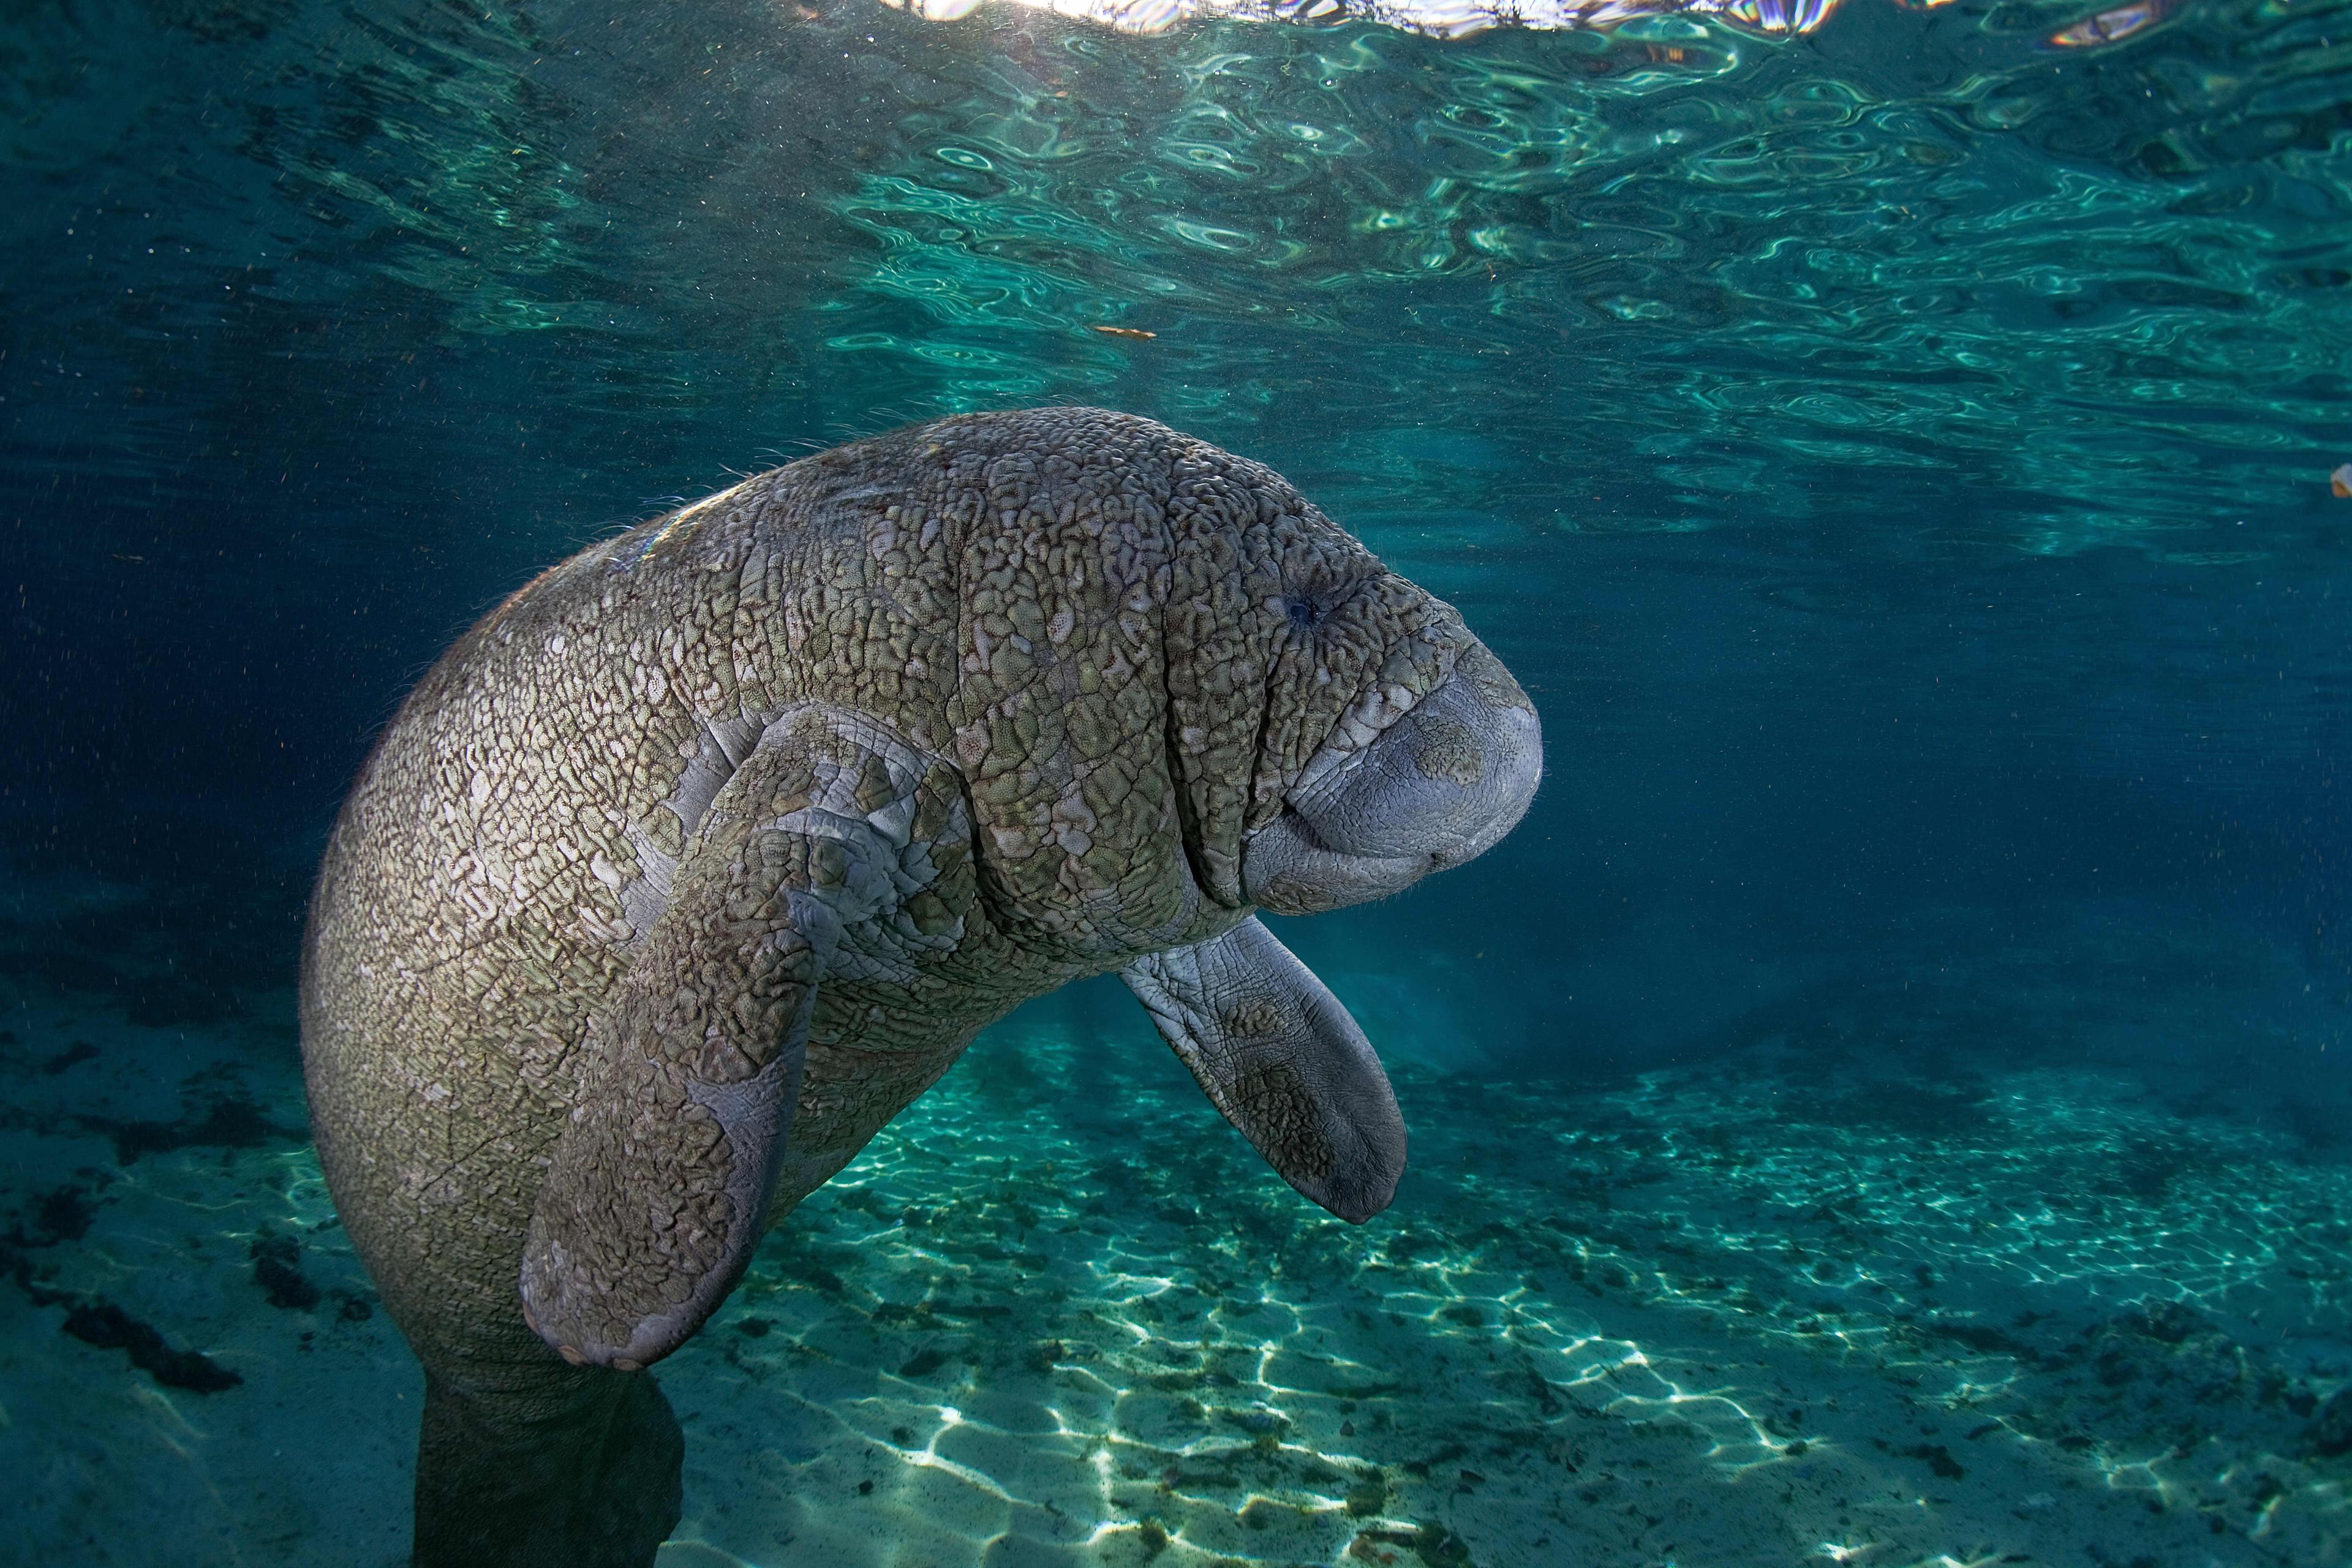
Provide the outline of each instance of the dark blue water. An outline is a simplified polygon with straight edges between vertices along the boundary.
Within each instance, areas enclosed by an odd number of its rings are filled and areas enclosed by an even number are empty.
[[[2352,6],[2190,0],[2108,45],[2053,45],[2090,4],[1846,5],[1802,34],[1697,15],[1443,39],[1339,16],[1295,25],[1202,17],[1142,36],[1003,4],[940,23],[868,5],[19,0],[0,21],[0,1489],[26,1563],[399,1562],[419,1379],[336,1227],[306,1137],[291,1004],[295,936],[326,826],[375,732],[438,649],[502,595],[585,542],[778,460],[946,411],[1078,401],[1143,413],[1273,465],[1398,569],[1456,604],[1541,706],[1549,775],[1531,816],[1496,851],[1389,902],[1281,926],[1383,1051],[1415,1138],[1396,1209],[1359,1231],[1309,1210],[1215,1121],[1118,986],[1094,982],[1020,1013],[770,1244],[729,1311],[664,1372],[690,1437],[686,1521],[664,1563],[1871,1563],[2338,1564],[2352,1560],[2351,506],[2327,482],[2352,453]]]

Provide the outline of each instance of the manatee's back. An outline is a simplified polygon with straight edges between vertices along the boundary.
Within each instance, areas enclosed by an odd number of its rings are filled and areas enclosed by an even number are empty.
[[[413,1335],[461,1298],[497,1287],[475,1243],[528,1221],[531,1180],[574,1092],[572,1056],[590,1005],[625,963],[597,880],[627,861],[616,806],[631,771],[646,772],[658,745],[662,707],[594,668],[574,625],[597,586],[575,560],[521,592],[450,649],[407,700],[346,801],[322,864],[306,938],[301,994],[306,1073],[320,1153],[343,1220],[401,1323]]]
[[[646,874],[681,846],[677,816],[663,806],[710,746],[715,723],[803,696],[813,671],[762,637],[803,611],[764,603],[792,581],[857,584],[844,511],[806,492],[828,476],[785,468],[604,543],[551,571],[489,615],[446,654],[406,700],[352,790],[325,854],[306,935],[301,994],[306,1074],[320,1153],[341,1216],[397,1321],[426,1353],[442,1333],[513,1332],[515,1261],[547,1154],[578,1091],[579,1051],[589,1014],[627,965],[632,915],[646,920]]]

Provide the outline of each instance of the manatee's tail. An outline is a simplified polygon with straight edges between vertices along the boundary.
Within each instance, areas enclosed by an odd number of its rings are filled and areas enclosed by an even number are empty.
[[[651,1375],[558,1366],[491,1382],[428,1373],[416,1475],[414,1568],[647,1568],[680,1517],[683,1436],[665,1398]]]

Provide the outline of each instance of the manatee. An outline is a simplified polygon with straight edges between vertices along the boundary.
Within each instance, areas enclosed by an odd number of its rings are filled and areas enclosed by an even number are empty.
[[[1344,1008],[1255,917],[1315,912],[1383,896],[1487,849],[1521,817],[1539,781],[1539,725],[1528,696],[1451,608],[1391,572],[1272,470],[1147,420],[1095,408],[962,416],[839,447],[766,473],[583,551],[510,596],[455,643],[410,694],[361,771],[326,847],[304,942],[299,1009],[317,1149],[341,1220],[425,1372],[413,1560],[427,1568],[647,1564],[679,1517],[681,1433],[647,1368],[691,1337],[738,1281],[761,1237],[945,1072],[983,1026],[1073,979],[1118,969],[1214,1106],[1307,1198],[1359,1223],[1389,1204],[1405,1163],[1406,1130],[1381,1066]]]

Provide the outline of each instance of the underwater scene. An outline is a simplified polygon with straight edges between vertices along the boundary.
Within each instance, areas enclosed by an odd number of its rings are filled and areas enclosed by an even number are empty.
[[[2352,5],[2338,0],[9,0],[0,45],[0,1561],[32,1565],[628,1564],[681,1568],[2345,1568],[2352,1557]]]

